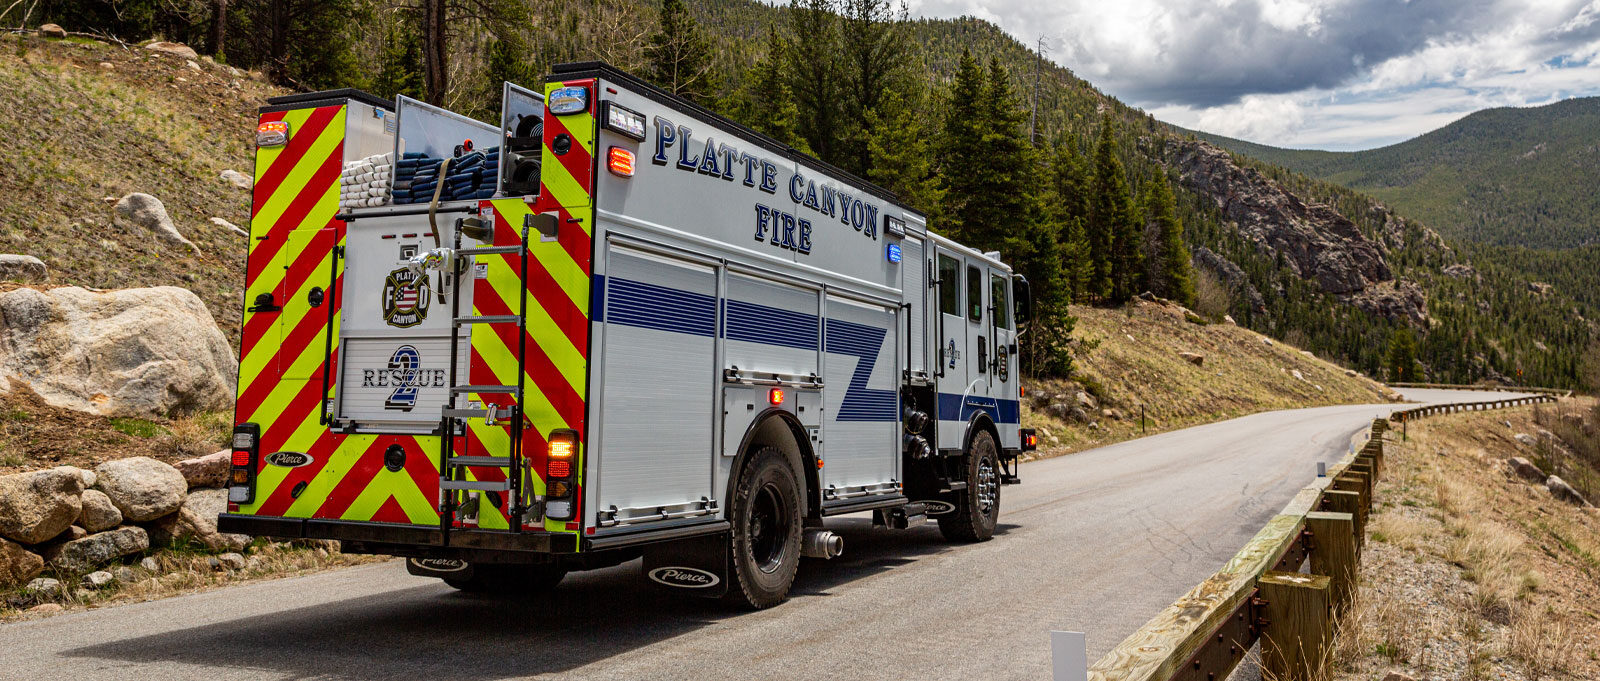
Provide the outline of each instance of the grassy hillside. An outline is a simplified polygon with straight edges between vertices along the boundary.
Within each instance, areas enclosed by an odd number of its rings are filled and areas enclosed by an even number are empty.
[[[1600,677],[1600,660],[1593,643],[1600,634],[1600,514],[1555,498],[1545,487],[1515,475],[1508,464],[1509,456],[1524,457],[1569,481],[1594,478],[1595,453],[1594,427],[1600,411],[1591,399],[1507,410],[1442,416],[1411,423],[1407,442],[1391,432],[1361,565],[1361,597],[1338,637],[1332,678],[1344,681],[1384,678],[1394,672],[1417,678],[1482,679],[1592,679]],[[1588,462],[1553,454],[1556,448],[1580,450],[1587,446]],[[1517,441],[1532,436],[1534,446]]]
[[[89,41],[75,42],[23,38],[0,53],[0,199],[0,252],[38,256],[50,268],[49,283],[108,289],[136,286],[175,285],[197,292],[228,337],[237,342],[246,247],[244,238],[210,221],[215,216],[245,228],[249,220],[249,192],[218,178],[224,169],[253,174],[251,138],[257,106],[277,90],[225,67],[197,61],[192,68],[182,59]],[[179,230],[200,248],[197,254],[163,245],[147,234],[129,231],[112,224],[112,202],[130,192],[149,193],[162,200]]]
[[[1423,221],[1448,236],[1490,244],[1552,249],[1600,244],[1600,195],[1587,180],[1600,175],[1600,98],[1579,98],[1534,108],[1504,108],[1479,111],[1445,127],[1396,145],[1356,152],[1334,152],[1282,149],[1201,133],[1201,137],[1236,152],[1321,179],[1362,190]]]
[[[1195,323],[1181,306],[1138,300],[1122,308],[1073,307],[1077,320],[1074,360],[1079,378],[1097,402],[1092,414],[1094,426],[1070,422],[1051,412],[1048,406],[1082,389],[1068,381],[1039,381],[1027,383],[1030,399],[1025,401],[1025,423],[1041,429],[1041,456],[1054,456],[1132,438],[1270,410],[1341,404],[1371,404],[1389,402],[1392,393],[1378,383],[1308,352],[1235,325]],[[1203,363],[1195,365],[1179,353],[1199,354]]]

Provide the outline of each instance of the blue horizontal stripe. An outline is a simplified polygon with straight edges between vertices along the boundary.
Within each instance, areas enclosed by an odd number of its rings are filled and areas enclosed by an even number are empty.
[[[982,412],[988,414],[992,420],[999,424],[1020,424],[1020,402],[1016,400],[1008,400],[982,396],[965,396],[957,394],[939,393],[938,398],[939,419],[945,421],[954,421],[967,422],[975,413]]]

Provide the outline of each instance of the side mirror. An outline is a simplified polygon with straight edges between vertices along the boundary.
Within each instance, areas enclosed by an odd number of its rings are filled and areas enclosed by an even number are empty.
[[[1013,292],[1016,322],[1019,329],[1033,322],[1033,308],[1031,294],[1031,286],[1024,276],[1017,274],[1013,276]]]

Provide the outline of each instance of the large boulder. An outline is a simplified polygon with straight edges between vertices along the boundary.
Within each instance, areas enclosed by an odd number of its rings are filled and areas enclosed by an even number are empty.
[[[198,489],[189,495],[178,512],[157,520],[149,525],[152,544],[166,546],[185,539],[190,539],[213,551],[232,550],[243,550],[252,540],[248,535],[223,533],[218,532],[218,516],[227,511],[227,491],[223,489]]]
[[[198,56],[194,49],[182,43],[164,42],[153,42],[145,45],[145,49],[151,51],[187,59],[197,59]]]
[[[52,23],[47,23],[39,26],[38,30],[40,37],[51,38],[63,38],[67,37],[67,33],[60,25]]]
[[[172,465],[186,479],[189,489],[204,488],[220,488],[226,485],[231,466],[231,450],[223,450],[206,456],[180,461]]]
[[[1558,476],[1552,475],[1545,481],[1546,488],[1554,497],[1582,507],[1587,507],[1591,505],[1577,490]]]
[[[160,417],[203,410],[225,409],[233,405],[238,365],[227,339],[201,300],[188,290],[171,286],[98,292],[75,287],[63,287],[43,291],[23,288],[0,294],[0,390],[9,389],[11,381],[26,384],[51,405],[111,416]]]
[[[1511,468],[1518,476],[1530,481],[1538,483],[1545,483],[1548,478],[1548,475],[1527,459],[1520,457],[1512,457],[1508,460],[1508,464]]]
[[[0,254],[0,280],[25,281],[35,281],[45,279],[47,268],[44,262],[34,256],[17,254]]]
[[[18,544],[0,538],[0,588],[9,588],[28,583],[43,570],[44,562],[43,558],[28,551]]]
[[[138,234],[149,233],[167,244],[193,250],[198,250],[197,246],[181,234],[160,199],[148,194],[134,192],[123,197],[113,206],[113,223],[117,226]]]
[[[52,469],[4,476],[0,476],[0,536],[24,544],[37,544],[55,537],[69,528],[81,513],[82,478],[64,469]]]
[[[99,479],[95,488],[105,493],[126,521],[137,522],[152,521],[175,512],[181,508],[187,495],[188,483],[179,472],[171,466],[148,457],[134,457],[103,463],[95,469]]]
[[[106,494],[96,489],[88,489],[83,492],[82,499],[82,510],[78,518],[77,525],[91,533],[104,531],[115,527],[121,524],[123,520],[122,514]]]
[[[137,526],[125,526],[51,547],[44,558],[58,569],[71,572],[81,572],[110,562],[122,556],[144,552],[150,548],[149,538],[145,529]]]

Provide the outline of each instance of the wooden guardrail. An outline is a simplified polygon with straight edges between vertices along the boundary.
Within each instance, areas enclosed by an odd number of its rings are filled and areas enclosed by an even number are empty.
[[[1355,596],[1356,564],[1376,481],[1384,469],[1382,434],[1389,428],[1387,421],[1375,420],[1365,446],[1331,466],[1298,495],[1219,571],[1186,594],[1088,668],[1090,681],[1214,681],[1226,678],[1258,641],[1262,644],[1262,666],[1276,679],[1320,679],[1332,640],[1334,618],[1345,612]],[[1310,573],[1299,572],[1309,560]]]
[[[1365,446],[1335,464],[1304,489],[1220,570],[1176,601],[1088,668],[1090,681],[1217,681],[1227,678],[1256,643],[1261,643],[1261,663],[1270,677],[1284,681],[1314,681],[1325,678],[1335,622],[1355,599],[1357,566],[1376,483],[1384,470],[1383,434],[1390,429],[1389,421],[1375,418]],[[1392,413],[1389,419],[1405,425],[1407,420],[1436,414],[1483,410],[1555,401],[1554,396],[1544,394],[1481,402],[1428,405]]]
[[[1557,397],[1542,394],[1531,396],[1519,397],[1487,401],[1434,404],[1426,405],[1410,409],[1391,412],[1389,420],[1399,423],[1404,423],[1424,417],[1441,414],[1488,410],[1541,403],[1556,402]]]
[[[1392,388],[1416,388],[1473,391],[1491,391],[1548,394],[1569,398],[1573,391],[1560,389],[1522,386],[1504,386],[1480,384],[1476,385],[1465,385],[1430,383],[1403,382],[1385,384]]]

